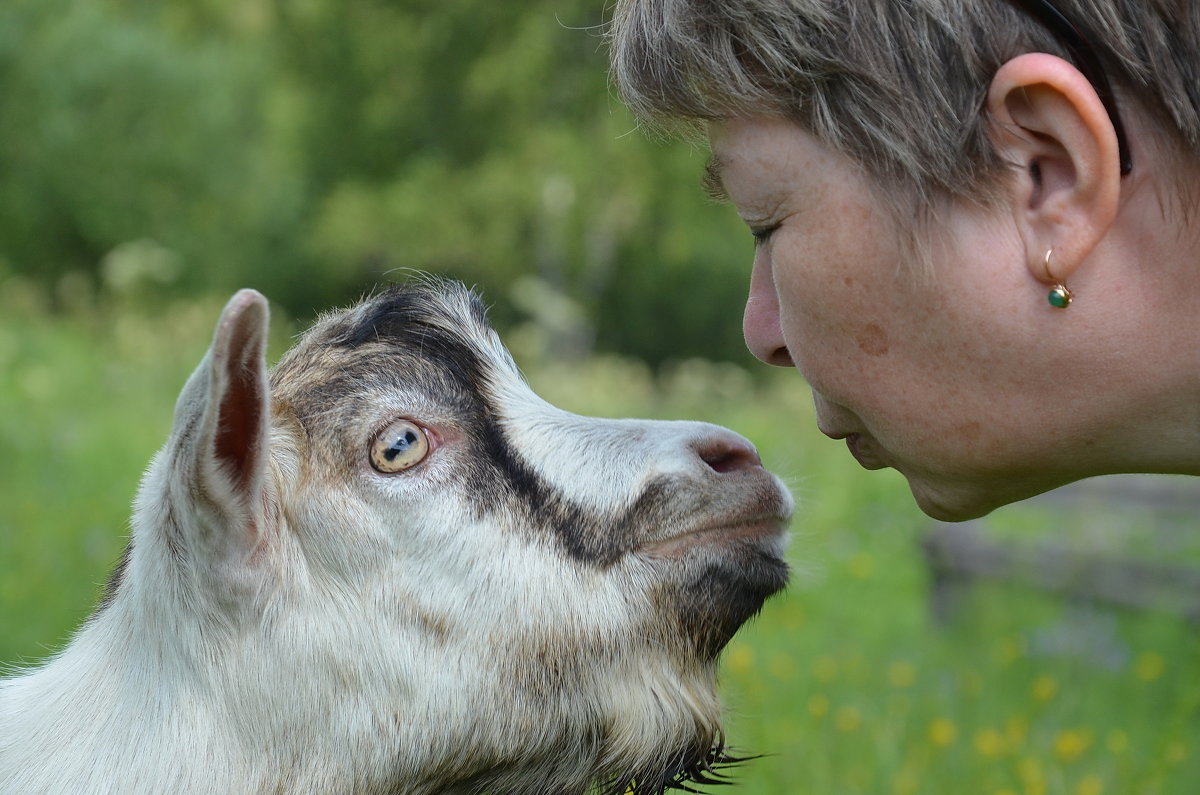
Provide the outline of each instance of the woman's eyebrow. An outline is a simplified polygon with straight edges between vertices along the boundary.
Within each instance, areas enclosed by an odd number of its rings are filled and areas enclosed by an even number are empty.
[[[701,186],[704,192],[710,199],[723,204],[731,202],[723,184],[722,173],[726,165],[726,161],[714,152],[707,160],[701,179]]]

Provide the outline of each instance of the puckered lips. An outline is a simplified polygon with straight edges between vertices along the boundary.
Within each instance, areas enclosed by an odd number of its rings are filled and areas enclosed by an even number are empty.
[[[830,430],[820,426],[819,430],[825,435],[834,440],[844,440],[850,454],[864,469],[871,470],[883,469],[888,466],[879,456],[872,438],[862,433]]]

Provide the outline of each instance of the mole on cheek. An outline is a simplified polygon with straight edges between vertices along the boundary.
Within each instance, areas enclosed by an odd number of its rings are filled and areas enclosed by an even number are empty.
[[[981,423],[975,421],[971,421],[962,425],[956,429],[960,438],[965,441],[972,441],[979,438],[982,435],[983,427]]]
[[[857,345],[865,354],[876,357],[886,355],[889,350],[888,338],[885,332],[880,326],[873,324],[867,324],[856,336]]]

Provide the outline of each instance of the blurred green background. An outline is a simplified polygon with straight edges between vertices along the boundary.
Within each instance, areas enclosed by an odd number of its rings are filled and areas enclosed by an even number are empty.
[[[792,547],[794,585],[733,641],[722,662],[730,741],[736,750],[765,755],[736,770],[737,791],[757,795],[914,793],[1008,795],[1188,794],[1200,791],[1200,649],[1195,623],[1166,611],[1116,611],[1003,584],[980,584],[965,594],[956,619],[940,625],[929,616],[929,578],[917,542],[928,527],[895,472],[866,473],[814,429],[807,389],[795,374],[756,366],[741,347],[739,321],[752,243],[731,210],[706,203],[698,186],[705,151],[646,138],[610,93],[601,36],[604,2],[384,2],[380,0],[7,0],[0,8],[0,666],[43,660],[88,615],[124,543],[129,507],[142,468],[167,435],[175,395],[205,349],[223,300],[238,286],[256,286],[274,302],[273,357],[318,312],[418,268],[476,283],[536,390],[565,409],[597,415],[703,419],[729,425],[753,439],[801,500]],[[1196,517],[1119,511],[1101,502],[1064,510],[1035,504],[998,511],[987,532],[1008,541],[1046,539],[1108,554],[1200,567]]]
[[[742,357],[737,310],[750,238],[730,213],[705,201],[697,187],[704,151],[648,140],[609,91],[601,31],[604,3],[593,0],[456,0],[452,2],[360,0],[5,0],[0,11],[0,272],[22,276],[45,288],[56,308],[66,308],[78,293],[151,287],[155,296],[257,287],[297,318],[348,301],[407,267],[435,271],[484,287],[503,326],[531,311],[582,310],[550,319],[567,325],[558,344],[573,353],[617,350],[655,363],[678,356]]]

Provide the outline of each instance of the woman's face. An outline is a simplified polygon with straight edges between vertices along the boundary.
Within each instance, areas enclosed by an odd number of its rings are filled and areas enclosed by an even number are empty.
[[[856,166],[790,122],[752,117],[712,125],[713,174],[757,239],[744,324],[747,345],[758,358],[775,365],[795,366],[813,388],[819,430],[835,439],[845,439],[850,452],[867,469],[894,467],[906,477],[922,509],[938,518],[964,519],[1065,482],[1055,407],[1045,405],[1059,380],[1054,363],[1038,354],[1054,312],[1044,301],[1045,290],[1027,270],[1022,245],[1011,222],[977,208],[949,207],[937,218],[944,235],[929,247],[929,269],[905,259],[896,224],[872,192],[871,182]]]

